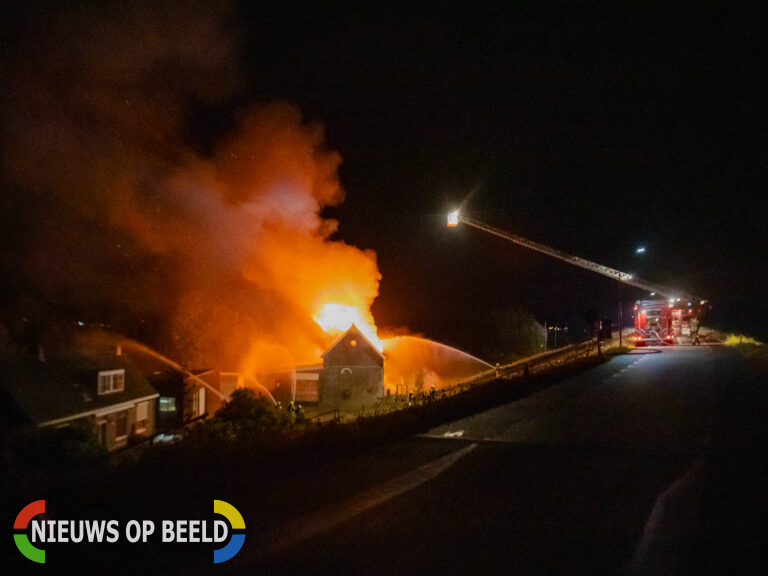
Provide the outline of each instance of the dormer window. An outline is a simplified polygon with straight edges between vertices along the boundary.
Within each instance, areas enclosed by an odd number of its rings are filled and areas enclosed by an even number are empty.
[[[100,371],[98,374],[98,394],[100,395],[123,391],[125,386],[125,369],[118,369],[120,370]]]

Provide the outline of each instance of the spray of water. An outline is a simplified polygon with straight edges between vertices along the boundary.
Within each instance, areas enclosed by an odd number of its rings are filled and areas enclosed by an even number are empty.
[[[291,400],[294,401],[296,400],[296,392],[297,380],[295,367],[292,367],[291,372]]]
[[[260,383],[256,378],[248,375],[244,375],[244,380],[251,383],[260,390],[264,392],[276,407],[278,403],[274,397],[267,388]]]
[[[225,402],[229,399],[222,393],[178,363],[149,347],[133,340],[127,340],[121,340],[121,345],[128,347],[140,353],[145,354],[163,363],[180,372],[213,393],[213,394]],[[254,385],[265,393],[275,405],[278,405],[271,393],[254,378],[246,376],[246,380],[251,381]]]
[[[409,391],[425,391],[432,388],[441,389],[486,373],[494,368],[490,364],[470,354],[450,346],[424,338],[412,336],[401,336],[384,340],[385,368],[385,385],[392,390],[400,389],[404,386]]]
[[[384,340],[385,351],[391,351],[393,347],[404,345],[406,346],[427,348],[432,349],[432,354],[442,354],[448,357],[453,357],[458,360],[464,360],[473,363],[477,363],[489,368],[493,368],[492,365],[477,357],[451,346],[425,338],[413,336],[399,336]]]

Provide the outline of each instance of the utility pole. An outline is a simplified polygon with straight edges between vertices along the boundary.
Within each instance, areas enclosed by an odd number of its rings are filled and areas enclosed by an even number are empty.
[[[619,326],[619,344],[621,348],[622,346],[622,335],[623,319],[622,315],[623,309],[622,311],[623,305],[620,299],[619,304],[618,316]]]

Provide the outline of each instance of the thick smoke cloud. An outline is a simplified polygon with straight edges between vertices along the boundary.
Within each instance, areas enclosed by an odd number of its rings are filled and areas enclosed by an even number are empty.
[[[225,2],[205,2],[115,3],[16,15],[15,27],[2,64],[3,196],[1,204],[3,307],[18,311],[31,301],[66,318],[111,325],[130,334],[137,334],[190,364],[238,367],[246,356],[249,368],[270,369],[288,361],[312,361],[328,340],[311,318],[321,304],[330,301],[361,306],[367,312],[379,289],[375,255],[330,239],[338,223],[321,217],[322,208],[344,201],[337,171],[341,156],[326,147],[321,127],[304,123],[298,109],[284,103],[257,104],[240,112],[232,132],[201,145],[192,128],[197,110],[227,107],[240,89],[236,35],[231,8]]]

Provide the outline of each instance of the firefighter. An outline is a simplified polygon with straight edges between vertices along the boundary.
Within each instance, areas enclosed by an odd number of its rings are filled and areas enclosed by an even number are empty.
[[[699,334],[699,329],[700,325],[697,317],[693,317],[690,322],[690,331],[693,338],[693,345],[700,345]]]

